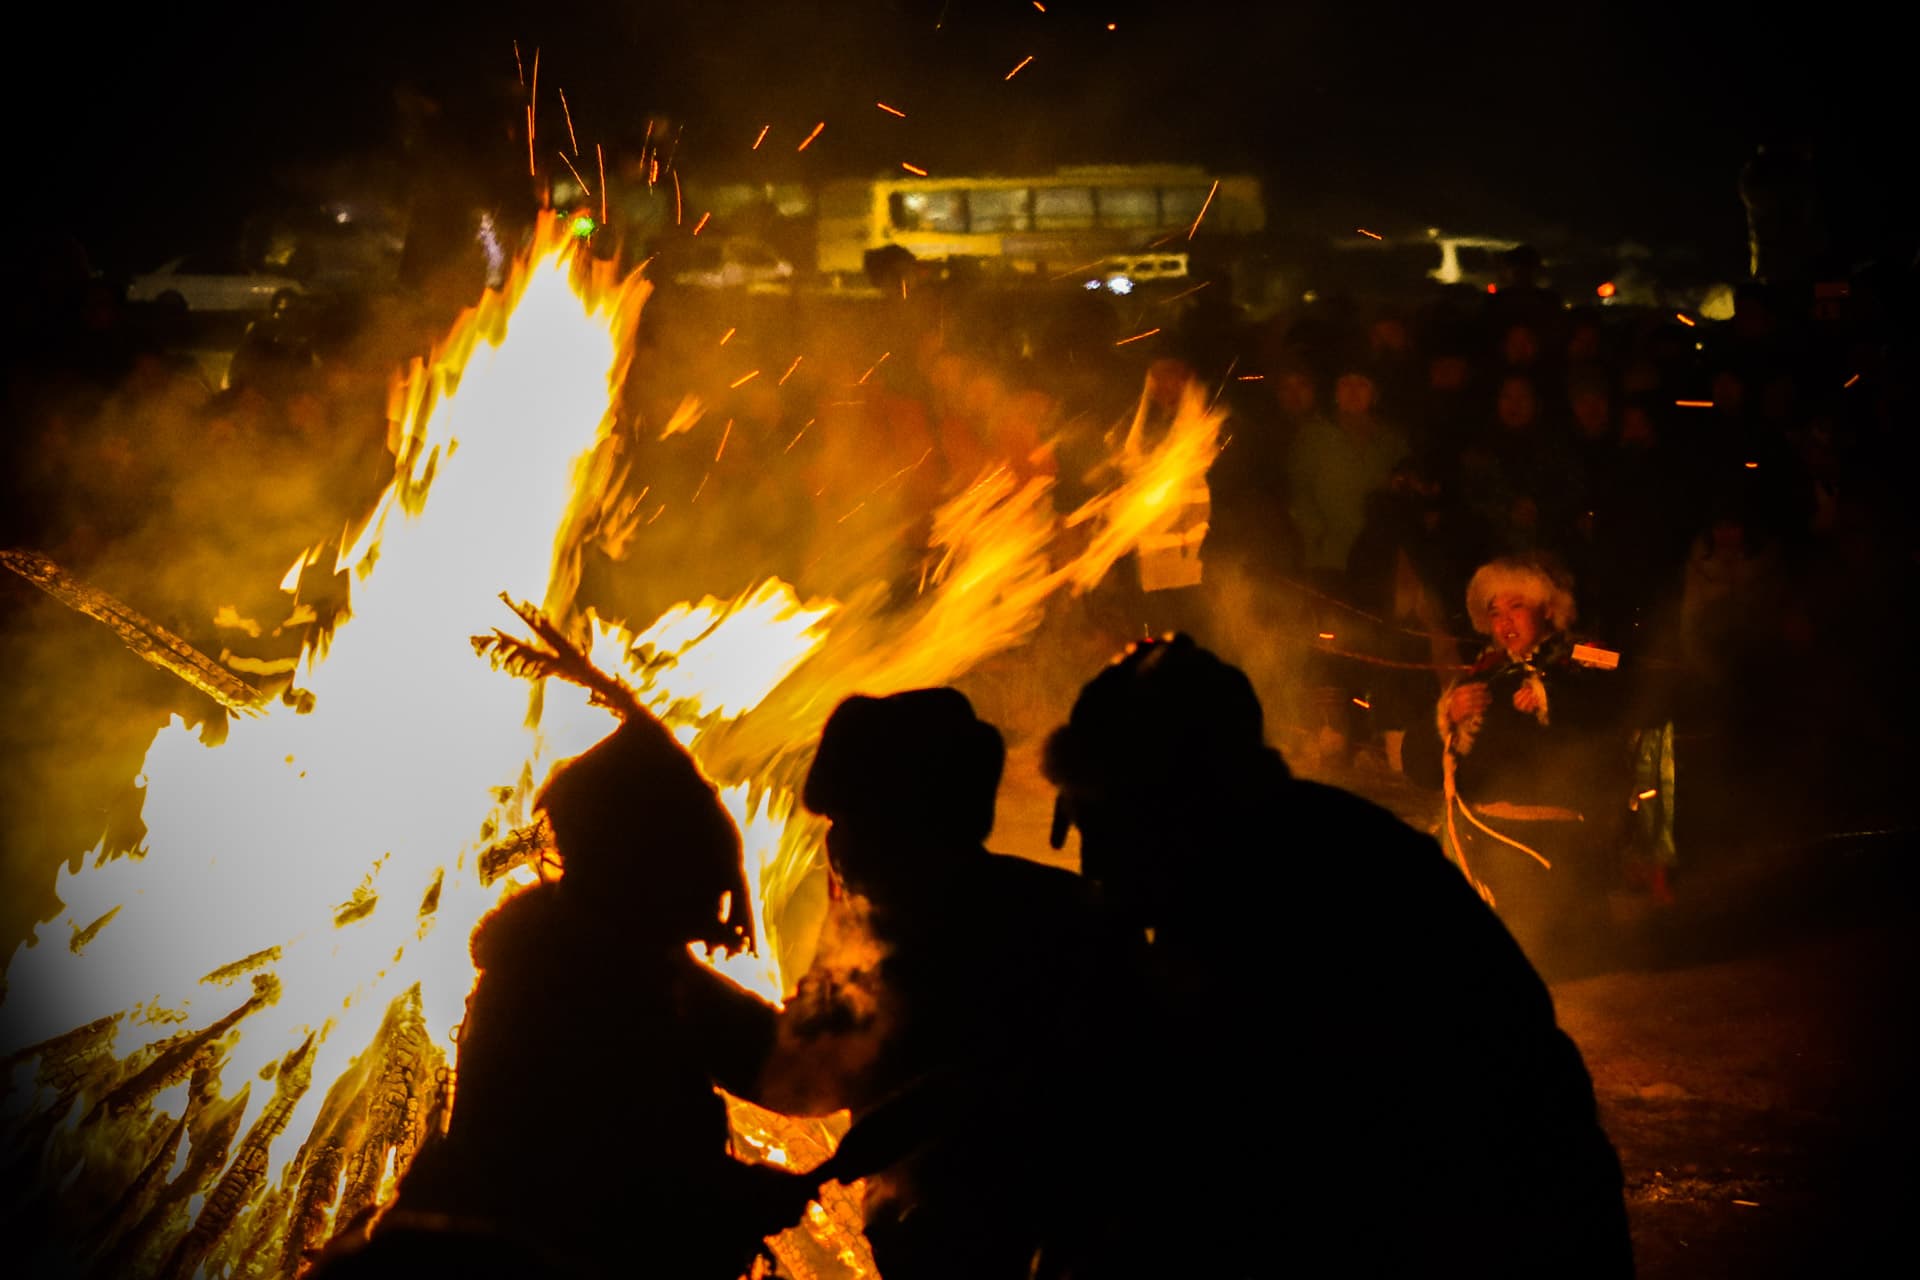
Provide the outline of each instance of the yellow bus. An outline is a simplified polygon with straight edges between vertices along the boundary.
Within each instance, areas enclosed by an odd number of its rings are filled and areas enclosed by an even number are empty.
[[[970,258],[995,262],[1021,272],[1071,269],[1178,237],[1182,242],[1197,221],[1205,236],[1253,234],[1265,228],[1264,207],[1259,179],[1190,166],[1072,166],[1047,175],[995,177],[896,177],[828,182],[821,189],[817,206],[817,269],[826,276],[863,273],[868,252],[895,245],[924,260]]]

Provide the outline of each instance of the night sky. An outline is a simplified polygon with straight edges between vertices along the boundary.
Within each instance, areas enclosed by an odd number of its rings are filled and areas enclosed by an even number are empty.
[[[1109,161],[1177,160],[1261,173],[1275,222],[1563,231],[1597,240],[1691,245],[1718,257],[1743,253],[1737,171],[1757,140],[1786,128],[1817,140],[1844,222],[1864,237],[1909,220],[1913,180],[1902,157],[1875,150],[1908,111],[1896,108],[1898,41],[1859,11],[1829,4],[1790,24],[1714,6],[1479,4],[1468,7],[1053,0],[1042,14],[1029,0],[663,0],[652,4],[403,6],[351,0],[328,6],[232,5],[87,18],[84,31],[57,9],[34,16],[17,51],[42,87],[23,102],[14,167],[47,180],[23,216],[42,217],[50,196],[96,257],[212,224],[255,199],[290,162],[369,153],[395,138],[394,90],[406,87],[443,105],[438,127],[461,139],[473,164],[524,165],[524,143],[505,136],[516,103],[515,40],[527,71],[540,48],[542,135],[562,132],[554,89],[564,89],[582,142],[632,148],[651,113],[684,125],[679,164],[690,178],[793,178],[895,170],[906,159],[939,174]],[[829,127],[804,156],[793,147],[819,119]],[[904,122],[876,110],[878,99],[908,110]],[[767,145],[747,150],[761,125],[772,123]]]

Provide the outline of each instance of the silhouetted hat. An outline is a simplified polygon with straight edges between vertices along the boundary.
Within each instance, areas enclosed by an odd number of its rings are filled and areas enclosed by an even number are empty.
[[[1247,676],[1182,634],[1137,642],[1082,689],[1067,723],[1048,737],[1042,767],[1048,779],[1060,787],[1102,789],[1152,785],[1171,779],[1190,782],[1235,770],[1265,754],[1263,711]]]
[[[886,697],[853,696],[840,703],[827,722],[802,792],[804,807],[833,821],[899,826],[924,833],[976,843],[986,840],[994,825],[995,799],[1005,759],[1004,742],[997,728],[977,718],[967,697],[953,688],[908,691]]]

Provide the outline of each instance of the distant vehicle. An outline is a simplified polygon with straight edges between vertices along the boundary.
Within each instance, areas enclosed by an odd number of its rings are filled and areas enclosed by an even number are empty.
[[[709,289],[760,289],[783,286],[793,278],[796,268],[765,244],[744,238],[721,237],[677,242],[661,251],[659,269],[655,274],[681,286]]]
[[[1031,274],[1049,270],[1094,270],[1114,255],[1147,255],[1170,237],[1185,237],[1198,226],[1203,237],[1252,234],[1265,229],[1265,211],[1260,182],[1251,176],[1219,175],[1198,167],[1168,166],[1078,166],[1035,176],[925,178],[907,177],[836,181],[823,186],[817,210],[817,269],[824,275],[842,276],[862,273],[869,252],[897,246],[920,260],[972,259]]]
[[[131,303],[146,303],[198,313],[235,313],[270,310],[277,300],[302,295],[306,287],[296,278],[250,269],[228,255],[195,254],[174,258],[152,272],[134,276],[128,283],[127,300]]]

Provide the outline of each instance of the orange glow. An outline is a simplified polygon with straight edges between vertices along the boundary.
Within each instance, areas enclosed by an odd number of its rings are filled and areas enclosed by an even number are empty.
[[[1106,23],[1106,29],[1109,31],[1115,31],[1117,24],[1113,22]]]
[[[921,177],[927,176],[927,170],[918,166],[903,161],[901,167],[908,172]]]
[[[1335,637],[1335,633],[1319,632],[1317,638],[1321,640],[1332,641]]]
[[[1616,295],[1616,285],[1611,281],[1606,281],[1599,285],[1596,290],[1597,295],[1603,299],[1609,299]]]
[[[1486,287],[1486,292],[1490,295],[1497,294],[1498,288],[1496,284],[1492,283],[1488,283]]]
[[[1357,233],[1369,238],[1379,241],[1385,239],[1382,235],[1363,228],[1356,228]]]
[[[1162,330],[1158,327],[1154,328],[1121,340],[1115,343],[1116,346],[1126,345],[1153,336]]]
[[[803,153],[819,135],[824,130],[825,124],[824,120],[819,122],[799,145],[796,150]]]
[[[1744,467],[1747,469],[1758,469],[1759,465],[1758,461],[1749,460],[1744,463]]]
[[[1694,320],[1683,313],[1676,313],[1676,318],[1679,322],[1688,327],[1696,327],[1696,323]]]
[[[1024,58],[1010,70],[1004,78],[1010,81],[1021,70],[1033,60],[1033,55],[1029,55]]]
[[[1219,186],[1219,180],[1215,179],[1202,206],[1188,232],[1186,238],[1191,242],[1207,212]]]
[[[547,679],[536,689],[475,659],[471,638],[499,622],[499,593],[528,602],[587,646],[603,671],[620,672],[702,764],[739,828],[759,950],[707,963],[771,1003],[788,993],[811,952],[800,890],[823,877],[822,824],[802,812],[790,787],[829,713],[845,696],[948,684],[1032,637],[1055,593],[1087,591],[1132,550],[1179,540],[1196,558],[1204,526],[1180,519],[1202,506],[1225,415],[1192,386],[1157,444],[1130,436],[1111,485],[1062,519],[1049,478],[992,468],[932,513],[924,588],[904,607],[865,586],[841,601],[802,601],[786,583],[767,577],[732,598],[681,602],[638,630],[598,617],[578,602],[583,554],[626,524],[653,523],[667,507],[625,495],[619,391],[627,382],[648,282],[596,259],[549,211],[500,290],[491,290],[391,387],[392,480],[366,524],[316,550],[352,587],[352,614],[324,646],[302,655],[309,714],[278,704],[210,750],[179,717],[157,734],[142,766],[147,856],[62,863],[54,888],[64,914],[52,927],[78,935],[122,907],[117,928],[94,929],[86,947],[21,947],[8,963],[11,988],[61,991],[60,1003],[8,1007],[24,1045],[71,1030],[54,1019],[113,1017],[116,1061],[227,1014],[237,1002],[206,980],[246,956],[275,990],[220,1045],[219,1100],[243,1135],[284,1098],[271,1135],[227,1149],[274,1191],[248,1202],[204,1270],[265,1243],[275,1258],[321,1247],[339,1224],[390,1195],[413,1151],[377,1127],[333,1124],[375,1086],[424,1101],[453,1056],[474,974],[468,942],[474,924],[507,896],[544,878],[531,864],[483,881],[480,856],[503,834],[528,826],[533,795],[555,766],[606,736],[612,719],[579,688]],[[375,1077],[390,1009],[410,1010],[421,1031],[404,1060]],[[364,1189],[305,1177],[328,1142],[341,1161],[369,1169]],[[167,1114],[159,1104],[99,1121],[146,1142]],[[661,436],[692,430],[702,406],[689,396]],[[84,1161],[58,1171],[90,1194],[97,1177]],[[795,1166],[797,1152],[757,1144],[761,1159]],[[310,1076],[312,1088],[280,1094],[278,1082]],[[844,1230],[834,1249],[861,1250],[858,1231]],[[190,1227],[183,1213],[164,1227],[177,1238]]]
[[[881,110],[900,118],[905,118],[907,113],[884,102],[877,102],[876,106]]]
[[[710,211],[704,211],[692,230],[691,235],[698,236],[707,224],[711,215]]]
[[[757,150],[767,135],[770,129],[770,124],[765,124],[762,128],[753,143],[750,149]]]

